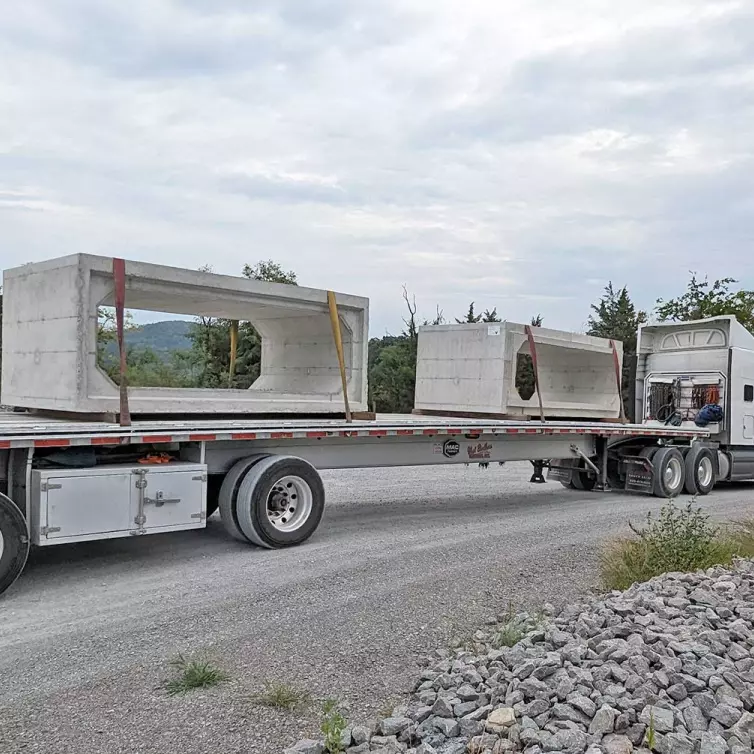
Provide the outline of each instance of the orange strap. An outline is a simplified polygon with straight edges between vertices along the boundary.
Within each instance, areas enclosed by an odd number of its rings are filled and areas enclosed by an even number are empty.
[[[140,464],[166,464],[172,462],[172,457],[165,453],[158,453],[156,454],[150,454],[139,459],[138,462]]]

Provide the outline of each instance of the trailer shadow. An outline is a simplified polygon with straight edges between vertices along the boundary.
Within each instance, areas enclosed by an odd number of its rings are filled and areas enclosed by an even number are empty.
[[[325,548],[344,546],[356,537],[397,536],[408,531],[419,531],[425,527],[443,527],[472,521],[489,521],[491,525],[503,515],[519,515],[524,508],[533,513],[563,502],[564,490],[549,484],[526,494],[516,494],[499,497],[475,489],[460,495],[455,490],[429,497],[404,497],[398,490],[361,502],[337,493],[327,508],[322,523],[310,542]],[[195,567],[198,561],[241,553],[262,563],[276,556],[276,551],[265,550],[233,539],[226,531],[218,515],[214,514],[203,529],[151,535],[135,538],[121,538],[33,548],[21,580],[27,586],[42,587],[80,578],[114,579],[124,570],[143,570],[169,563],[174,567]],[[576,504],[591,493],[568,493],[568,499]],[[307,548],[308,542],[298,547]]]

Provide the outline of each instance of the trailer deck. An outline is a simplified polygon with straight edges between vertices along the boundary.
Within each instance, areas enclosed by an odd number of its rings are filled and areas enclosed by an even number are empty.
[[[340,419],[220,419],[137,421],[127,428],[116,423],[70,420],[23,413],[0,411],[0,448],[59,447],[98,445],[162,444],[167,443],[304,439],[450,435],[592,435],[596,437],[618,437],[641,436],[696,439],[709,437],[709,431],[702,429],[584,421],[528,421],[439,417],[418,417],[414,415],[379,415],[376,420],[347,422]]]

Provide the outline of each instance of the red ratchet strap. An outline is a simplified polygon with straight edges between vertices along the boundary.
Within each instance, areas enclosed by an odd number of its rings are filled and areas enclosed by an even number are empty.
[[[125,272],[125,259],[113,258],[113,267],[117,341],[119,350],[120,362],[119,372],[120,384],[120,415],[119,420],[121,426],[131,426],[131,420],[128,402],[127,370],[126,351],[124,339],[125,286],[126,279]]]
[[[527,337],[532,361],[534,376],[536,395],[537,393],[541,421],[544,423],[545,419],[541,394],[540,390],[536,349],[532,328],[531,326],[525,324],[525,333]]]
[[[614,340],[610,339],[610,344],[612,351],[616,377],[620,409],[620,419],[622,423],[626,423],[627,419],[626,418],[622,392],[622,373],[620,361]]]

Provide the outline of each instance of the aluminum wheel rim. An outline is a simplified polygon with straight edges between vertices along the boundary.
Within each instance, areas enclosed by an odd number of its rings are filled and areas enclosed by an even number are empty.
[[[2,558],[4,551],[4,539],[2,531],[0,529],[0,559]]]
[[[679,459],[674,457],[669,460],[663,474],[665,484],[668,490],[675,490],[680,486],[682,479],[683,471],[681,463]]]
[[[267,506],[267,518],[271,525],[281,532],[291,532],[297,530],[303,526],[310,516],[313,506],[313,493],[308,483],[299,476],[286,476],[277,481],[268,495]]]
[[[698,472],[698,477],[699,483],[702,487],[706,487],[711,484],[713,476],[713,465],[711,459],[705,456],[699,461]]]

